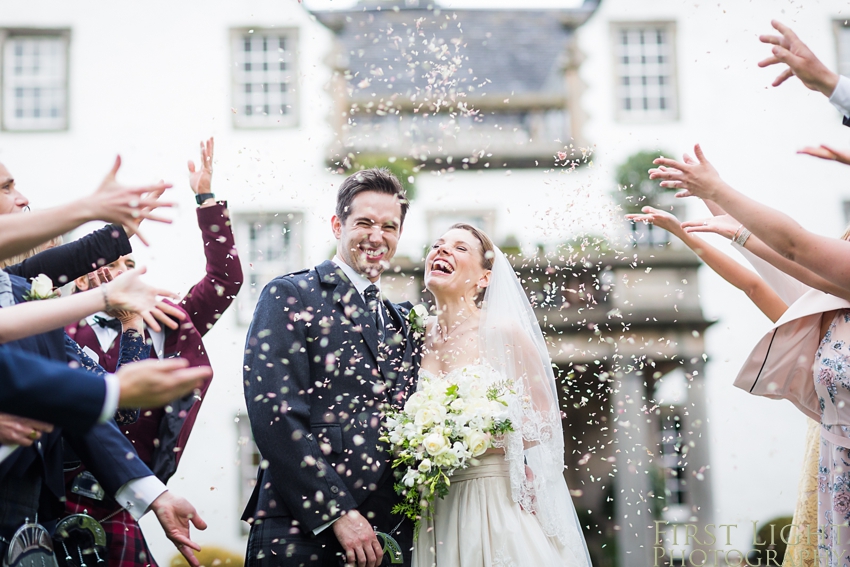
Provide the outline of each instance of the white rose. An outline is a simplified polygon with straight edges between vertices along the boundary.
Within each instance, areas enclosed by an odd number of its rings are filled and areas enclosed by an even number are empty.
[[[414,423],[418,426],[425,427],[429,427],[434,424],[441,423],[445,416],[445,407],[435,404],[429,404],[417,411],[414,418]]]
[[[32,294],[41,297],[47,297],[53,293],[53,282],[46,274],[40,274],[32,281],[31,290]]]
[[[418,468],[419,472],[426,473],[430,471],[432,467],[432,464],[430,460],[430,459],[425,458],[427,459],[422,460],[418,466]]]
[[[451,402],[449,407],[454,411],[458,412],[462,412],[466,406],[466,401],[462,398],[458,398]]]
[[[472,431],[467,435],[466,435],[464,440],[473,457],[477,457],[484,453],[489,448],[489,440],[488,436],[479,431]]]
[[[404,406],[404,411],[408,414],[415,414],[422,405],[427,401],[426,397],[422,391],[418,391],[411,394]]]
[[[423,445],[427,452],[432,456],[437,456],[446,452],[449,448],[446,440],[443,435],[436,433],[432,433],[423,440]]]

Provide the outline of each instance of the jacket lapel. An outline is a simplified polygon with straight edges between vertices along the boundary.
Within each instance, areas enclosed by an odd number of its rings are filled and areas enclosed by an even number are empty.
[[[346,318],[350,319],[355,327],[361,334],[373,357],[377,362],[382,374],[386,372],[380,361],[378,345],[378,336],[371,315],[366,307],[364,300],[341,270],[332,261],[325,261],[316,268],[323,283],[335,286],[331,296]]]

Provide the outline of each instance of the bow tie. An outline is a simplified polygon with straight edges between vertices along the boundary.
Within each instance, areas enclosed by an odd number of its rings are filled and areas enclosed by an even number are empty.
[[[112,329],[120,334],[121,334],[122,330],[122,325],[120,321],[116,318],[109,318],[109,319],[99,316],[94,316],[94,320],[96,324],[102,328],[107,328]]]

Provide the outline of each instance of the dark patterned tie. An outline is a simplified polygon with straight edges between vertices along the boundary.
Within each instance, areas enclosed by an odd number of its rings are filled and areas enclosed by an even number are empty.
[[[379,289],[374,285],[370,285],[364,290],[363,294],[367,307],[372,315],[378,337],[378,342],[383,343],[385,339],[385,331],[382,319],[382,313],[378,310],[382,310],[382,306],[379,295]]]
[[[94,318],[95,323],[102,328],[109,328],[114,330],[120,334],[122,333],[122,325],[121,321],[116,318],[106,318],[95,315]]]

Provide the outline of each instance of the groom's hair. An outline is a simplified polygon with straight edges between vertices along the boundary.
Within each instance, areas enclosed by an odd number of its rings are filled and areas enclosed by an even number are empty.
[[[349,216],[354,198],[362,192],[370,191],[392,195],[397,197],[401,206],[401,215],[400,222],[403,224],[409,205],[404,188],[401,183],[392,172],[385,168],[372,168],[359,171],[346,178],[339,187],[335,215],[344,223]]]

